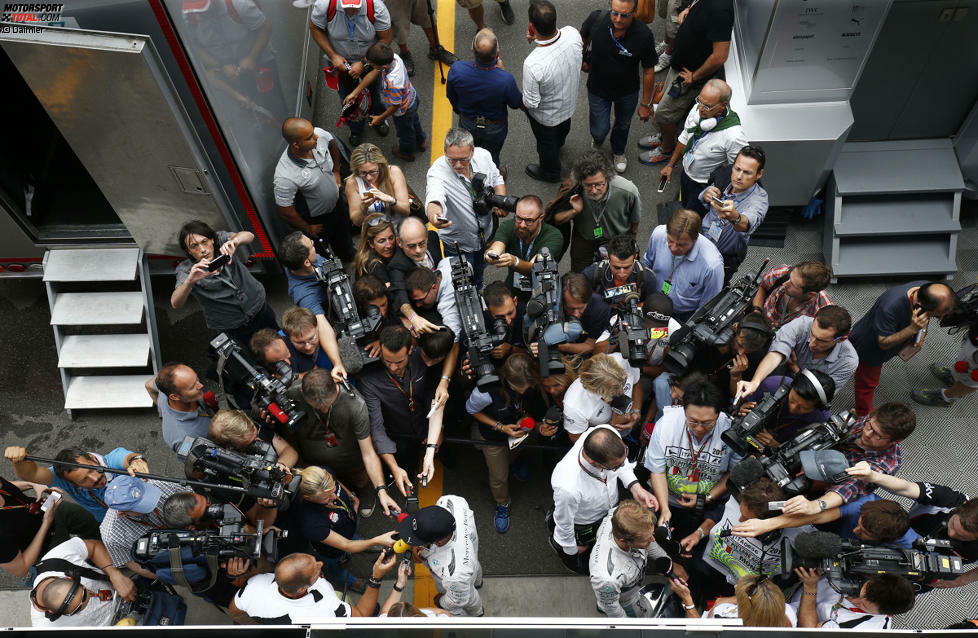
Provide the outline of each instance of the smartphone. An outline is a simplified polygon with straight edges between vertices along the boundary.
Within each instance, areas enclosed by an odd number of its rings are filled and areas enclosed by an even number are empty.
[[[448,223],[448,218],[444,216],[438,215],[440,216],[436,216],[436,220],[440,223]]]
[[[62,499],[62,495],[60,493],[52,491],[40,508],[42,512],[46,512],[54,505]]]
[[[719,205],[722,206],[724,205],[724,200],[721,199],[714,196],[712,196],[709,198]]]
[[[657,190],[657,192],[662,193],[664,190],[667,183],[667,179],[666,177],[662,177],[659,182]]]
[[[499,258],[499,255],[493,252],[488,252],[487,250],[487,254],[491,259],[496,260],[500,259]]]
[[[786,501],[772,501],[768,503],[768,511],[783,511]]]
[[[225,254],[221,254],[215,258],[208,264],[207,269],[208,271],[213,272],[223,267],[229,262],[230,258]]]

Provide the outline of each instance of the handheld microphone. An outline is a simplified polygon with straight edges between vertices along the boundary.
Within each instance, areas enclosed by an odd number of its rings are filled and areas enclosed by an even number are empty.
[[[667,557],[658,557],[653,562],[653,569],[655,573],[665,574],[669,574],[673,567],[673,561]]]
[[[673,540],[667,527],[663,526],[656,526],[654,532],[654,537],[657,544],[670,556],[676,556],[680,554],[681,548],[679,542]]]
[[[203,400],[205,404],[211,409],[216,410],[219,408],[219,402],[214,392],[208,391],[203,394]]]

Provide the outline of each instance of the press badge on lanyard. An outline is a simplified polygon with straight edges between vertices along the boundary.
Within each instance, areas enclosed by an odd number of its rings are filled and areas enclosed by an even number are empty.
[[[633,57],[626,47],[620,42],[620,40],[613,35],[613,28],[609,25],[609,34],[617,47],[619,48],[618,54],[622,56],[629,57]]]
[[[707,234],[709,239],[715,242],[719,241],[722,231],[719,221],[713,221],[711,224]]]

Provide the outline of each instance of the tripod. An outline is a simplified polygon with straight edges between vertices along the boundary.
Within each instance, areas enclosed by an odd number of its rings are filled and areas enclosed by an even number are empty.
[[[436,51],[441,51],[441,44],[437,24],[434,11],[432,4],[432,0],[426,0],[427,9],[427,13],[432,26],[435,47]],[[435,57],[435,61],[440,73],[440,80],[443,85],[446,84],[446,78],[440,57],[436,55]]]

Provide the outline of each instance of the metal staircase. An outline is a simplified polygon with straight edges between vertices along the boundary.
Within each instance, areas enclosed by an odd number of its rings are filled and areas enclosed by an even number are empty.
[[[153,405],[144,387],[145,380],[159,371],[161,363],[155,313],[147,262],[140,248],[131,246],[89,248],[54,248],[44,254],[44,280],[47,292],[65,399],[64,407],[71,418],[73,409],[148,408]]]

